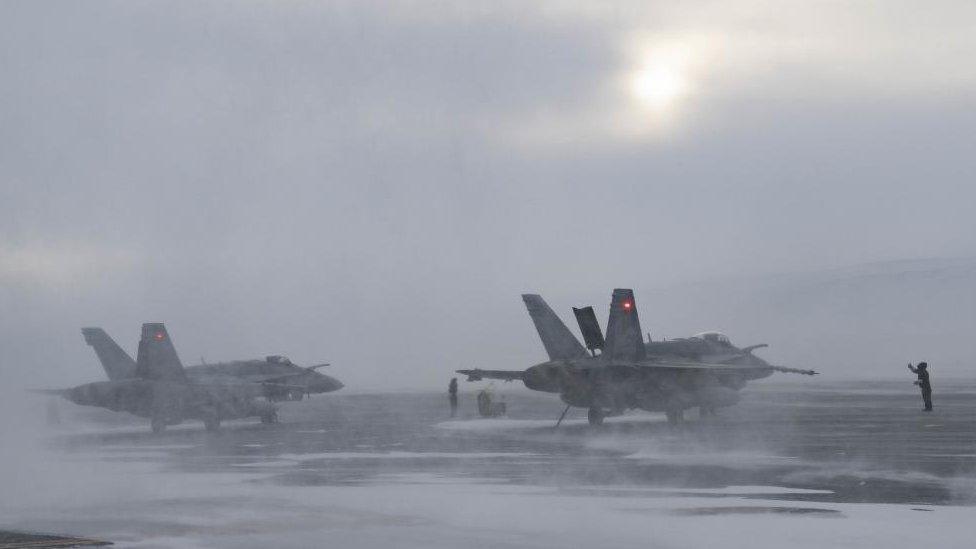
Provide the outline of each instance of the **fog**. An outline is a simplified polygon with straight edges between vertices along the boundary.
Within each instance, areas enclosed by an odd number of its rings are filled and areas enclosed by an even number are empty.
[[[382,547],[755,546],[757,531],[768,547],[914,546],[968,547],[967,508],[976,500],[972,365],[976,312],[976,63],[973,2],[683,2],[36,2],[0,2],[0,439],[0,528],[65,532],[111,539],[127,547],[355,546]],[[721,329],[739,346],[768,343],[758,354],[775,364],[819,370],[820,378],[776,376],[744,390],[742,402],[714,417],[671,429],[658,413],[616,417],[597,430],[574,408],[559,431],[550,428],[563,406],[557,397],[498,382],[508,419],[477,419],[473,392],[488,385],[462,382],[460,417],[447,421],[444,390],[455,368],[523,369],[546,358],[519,294],[540,292],[571,327],[571,306],[593,305],[604,327],[612,288],[634,288],[644,330],[656,340]],[[343,391],[281,405],[279,426],[234,420],[212,434],[193,421],[152,436],[144,419],[47,399],[26,389],[70,387],[106,377],[79,328],[100,325],[134,356],[141,323],[164,321],[185,364],[282,354],[303,365],[328,362]],[[918,419],[918,397],[904,364],[921,360],[931,363],[937,413]]]
[[[328,361],[352,391],[437,386],[457,366],[522,367],[543,357],[517,295],[540,292],[564,315],[570,305],[594,304],[603,318],[612,287],[634,287],[651,331],[673,337],[716,326],[734,337],[770,340],[769,356],[847,376],[853,369],[824,366],[845,361],[850,345],[788,351],[800,338],[773,340],[759,330],[792,322],[782,309],[760,308],[741,323],[708,302],[683,309],[680,289],[704,279],[721,293],[725,280],[779,273],[801,273],[889,260],[976,256],[973,132],[976,40],[966,25],[976,13],[968,2],[939,2],[919,13],[909,2],[812,5],[804,2],[620,3],[610,6],[576,3],[243,3],[98,2],[94,4],[5,2],[0,15],[0,356],[4,378],[33,386],[61,386],[97,378],[101,371],[77,331],[83,325],[102,325],[132,352],[141,321],[165,320],[186,362],[285,354],[302,363]],[[974,326],[972,307],[953,307],[951,299],[941,308],[884,310],[922,326],[936,319],[968,333]],[[940,361],[941,346],[918,351],[902,346],[887,359]],[[960,373],[964,342],[956,342],[945,371]],[[649,95],[640,84],[661,77],[671,95]],[[957,286],[972,303],[972,277]],[[664,291],[667,308],[649,298],[651,290]],[[881,375],[882,359],[862,373]],[[837,320],[821,310],[820,326]]]

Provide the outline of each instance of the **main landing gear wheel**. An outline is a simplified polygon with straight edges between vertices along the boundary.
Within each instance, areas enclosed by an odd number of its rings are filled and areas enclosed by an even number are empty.
[[[271,412],[261,415],[260,419],[262,424],[274,424],[278,422],[278,417],[276,411],[271,411]]]
[[[587,416],[590,425],[602,425],[605,417],[603,410],[599,408],[589,408]]]

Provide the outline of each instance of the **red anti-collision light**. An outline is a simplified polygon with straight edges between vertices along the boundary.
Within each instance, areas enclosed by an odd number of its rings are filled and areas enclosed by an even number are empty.
[[[632,307],[632,303],[628,301],[624,301],[623,306],[624,308],[629,310]]]
[[[154,339],[158,341],[162,341],[163,340],[165,336],[163,332],[158,332],[154,334]]]

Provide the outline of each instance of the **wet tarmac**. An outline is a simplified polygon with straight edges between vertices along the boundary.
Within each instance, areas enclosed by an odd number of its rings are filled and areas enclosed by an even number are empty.
[[[49,487],[42,480],[21,507],[6,500],[4,528],[35,528],[110,539],[124,546],[261,546],[271,539],[283,546],[303,546],[313,539],[330,539],[333,546],[562,546],[592,536],[604,546],[697,546],[710,540],[708,532],[687,532],[699,523],[730,532],[770,524],[770,547],[809,527],[811,547],[856,540],[859,521],[880,521],[885,531],[863,539],[901,546],[920,541],[919,516],[936,528],[944,547],[964,546],[965,521],[976,503],[976,383],[955,383],[936,394],[936,411],[925,414],[910,384],[841,384],[817,383],[752,385],[739,405],[699,421],[692,412],[687,422],[675,429],[658,414],[628,414],[595,428],[586,424],[583,411],[574,410],[557,430],[553,427],[562,407],[556,398],[500,385],[497,392],[507,402],[507,418],[478,419],[473,393],[461,394],[461,417],[449,419],[446,394],[335,394],[284,405],[277,426],[238,421],[213,434],[192,423],[154,436],[141,421],[84,411],[85,421],[67,421],[43,437],[44,455],[57,456]],[[68,497],[50,501],[44,491],[58,492],[55,479],[70,475]],[[79,409],[64,405],[58,415],[68,417]],[[845,518],[845,528],[822,523]]]
[[[38,549],[103,546],[111,545],[111,543],[98,540],[50,535],[44,534],[4,531],[0,530],[0,549]]]

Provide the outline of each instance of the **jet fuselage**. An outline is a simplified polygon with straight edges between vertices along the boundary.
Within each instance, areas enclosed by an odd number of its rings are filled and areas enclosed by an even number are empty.
[[[261,386],[230,379],[223,380],[226,384],[221,385],[219,379],[213,379],[207,384],[187,383],[138,379],[114,381],[100,381],[85,384],[63,391],[64,398],[78,405],[99,407],[114,411],[124,411],[140,417],[150,418],[165,425],[173,425],[188,420],[214,421],[218,419],[234,419],[257,417],[270,420],[275,414],[275,407],[269,402],[259,398],[263,396]]]

